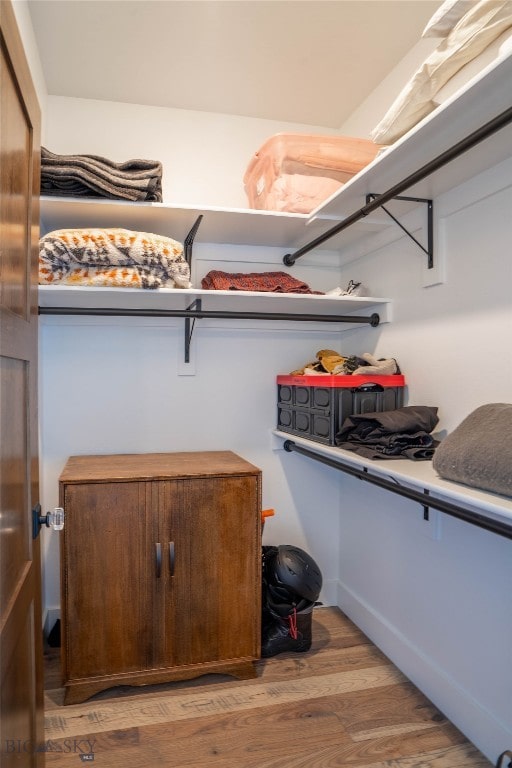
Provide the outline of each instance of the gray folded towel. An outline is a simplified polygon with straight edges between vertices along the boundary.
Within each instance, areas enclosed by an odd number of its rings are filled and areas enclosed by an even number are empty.
[[[135,159],[120,163],[116,163],[106,158],[94,155],[57,155],[42,147],[41,152],[41,194],[86,197],[102,197],[135,201],[151,201],[162,202],[162,164],[158,161]]]
[[[443,440],[437,449],[433,461],[433,467],[441,477],[473,487],[512,497],[512,404],[500,403],[491,403],[479,407],[467,416],[456,429]]]

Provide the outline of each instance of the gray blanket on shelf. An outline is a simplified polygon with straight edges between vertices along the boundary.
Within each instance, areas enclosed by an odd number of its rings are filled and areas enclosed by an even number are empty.
[[[147,201],[162,202],[162,164],[158,161],[135,159],[120,163],[116,163],[106,158],[94,155],[57,155],[42,147],[41,152],[41,194],[80,197],[100,197],[138,201]]]
[[[481,406],[468,415],[455,430],[446,437],[437,448],[433,461],[433,467],[441,477],[473,487],[512,497],[512,404],[500,403],[494,403]]]

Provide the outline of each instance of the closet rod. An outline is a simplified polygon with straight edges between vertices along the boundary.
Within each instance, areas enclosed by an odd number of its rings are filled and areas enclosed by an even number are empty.
[[[369,316],[341,315],[295,314],[268,312],[245,312],[187,309],[153,309],[146,309],[128,308],[124,309],[106,308],[52,307],[39,307],[39,315],[63,315],[141,317],[174,317],[197,318],[228,319],[302,321],[329,323],[354,323],[362,324],[366,323],[375,328],[381,320],[377,312]]]
[[[379,476],[370,474],[366,469],[359,469],[344,462],[339,461],[303,447],[290,440],[284,440],[284,450],[290,452],[296,452],[314,460],[397,494],[418,502],[424,507],[433,507],[449,515],[501,536],[512,539],[512,524],[493,519],[438,498],[432,497],[429,492],[422,492],[403,486]]]
[[[506,110],[430,161],[398,183],[349,216],[341,222],[299,249],[292,254],[286,254],[283,258],[283,263],[288,266],[293,266],[296,260],[369,214],[416,183],[422,180],[507,125],[512,121],[512,106]]]

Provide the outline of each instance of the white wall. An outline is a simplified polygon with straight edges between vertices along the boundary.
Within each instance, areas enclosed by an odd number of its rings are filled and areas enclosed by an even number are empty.
[[[434,50],[439,43],[439,38],[425,38],[419,40],[416,44],[395,68],[383,78],[381,82],[340,127],[341,135],[358,136],[365,138],[371,138],[371,132],[377,125],[386,113],[393,101],[428,55]]]
[[[435,539],[436,525],[424,522],[421,506],[340,474],[341,505],[339,605],[493,762],[512,742],[512,541],[438,513],[440,539]],[[512,402],[512,268],[508,250],[512,236],[512,159],[435,200],[436,242],[435,260],[445,262],[446,281],[423,289],[425,255],[404,236],[387,246],[376,241],[370,254],[343,268],[347,277],[353,275],[376,286],[380,294],[393,297],[393,322],[379,327],[375,335],[365,328],[359,333],[364,347],[374,345],[377,356],[396,356],[408,381],[408,404],[439,405],[440,430],[451,431],[477,406],[491,402]],[[293,458],[289,468],[298,468]]]
[[[170,204],[247,208],[248,202],[243,183],[243,177],[252,156],[269,137],[281,132],[337,134],[332,129],[220,114],[83,99],[50,96],[48,102],[46,149],[59,154],[97,154],[117,162],[139,157],[161,161],[164,168],[162,180],[163,202]]]

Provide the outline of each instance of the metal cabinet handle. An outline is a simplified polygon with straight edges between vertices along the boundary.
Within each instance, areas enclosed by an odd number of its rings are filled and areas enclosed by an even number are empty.
[[[170,542],[169,543],[169,561],[170,573],[171,577],[174,576],[175,568],[175,545],[173,541],[172,541]]]
[[[162,550],[160,542],[155,544],[156,556],[156,577],[159,578],[161,577],[162,563]]]

